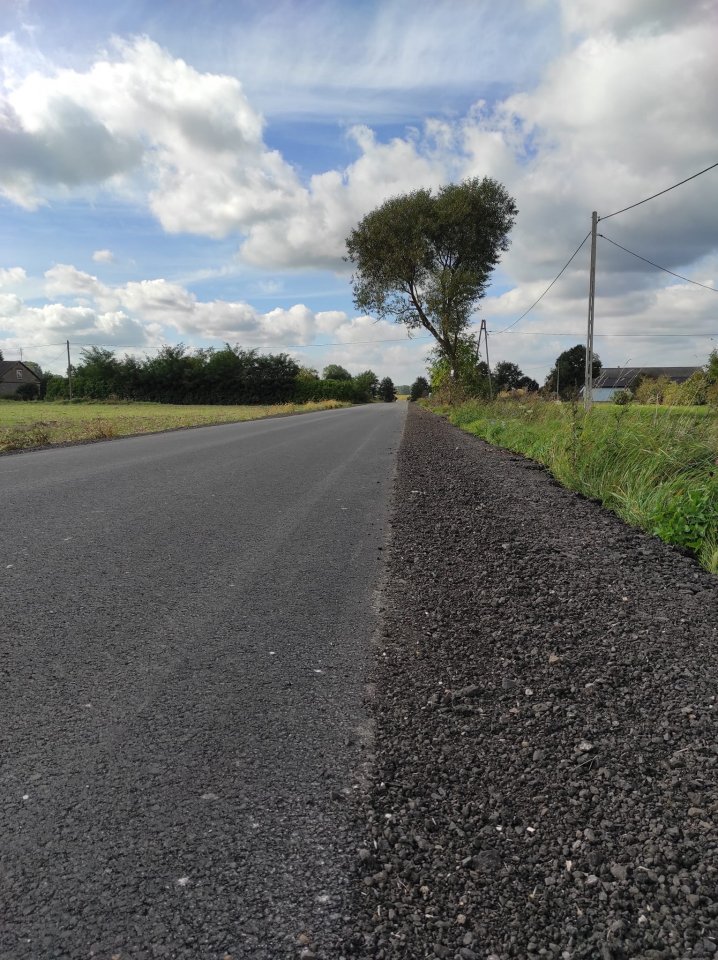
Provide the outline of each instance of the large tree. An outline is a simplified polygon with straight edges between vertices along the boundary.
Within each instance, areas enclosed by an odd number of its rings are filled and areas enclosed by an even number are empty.
[[[517,389],[520,385],[523,376],[523,372],[516,363],[508,361],[501,361],[497,363],[492,375],[493,379],[493,385],[496,392]]]
[[[410,391],[410,400],[415,401],[426,397],[429,395],[430,389],[428,381],[420,375],[411,386]]]
[[[413,330],[424,328],[433,336],[452,369],[456,369],[458,352],[473,312],[484,295],[491,273],[509,244],[508,236],[517,212],[515,202],[500,183],[490,178],[472,178],[461,183],[444,186],[435,193],[422,189],[390,199],[364,217],[347,239],[347,260],[355,266],[352,279],[355,306],[381,319],[392,318]]]
[[[544,384],[544,389],[550,393],[558,393],[562,399],[571,399],[577,397],[584,384],[585,377],[586,347],[580,343],[559,355]],[[599,356],[594,353],[592,366],[594,379],[598,377],[602,365]]]
[[[378,392],[380,399],[386,402],[392,402],[396,401],[397,397],[393,381],[388,376],[382,379],[379,385]]]
[[[365,396],[368,401],[375,397],[379,383],[379,379],[373,370],[368,369],[353,377],[353,381],[355,385]]]
[[[348,381],[352,379],[351,374],[346,369],[339,365],[335,364],[330,364],[323,369],[323,379],[327,380]]]

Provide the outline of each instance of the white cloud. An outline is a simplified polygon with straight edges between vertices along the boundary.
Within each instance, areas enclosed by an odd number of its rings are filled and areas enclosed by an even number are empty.
[[[10,268],[0,268],[0,287],[16,285],[26,279],[26,271],[20,267],[12,267]]]
[[[591,209],[604,215],[682,179],[718,158],[713,92],[718,86],[718,4],[713,0],[637,0],[633,3],[561,0],[563,45],[558,44],[539,79],[492,103],[479,100],[462,116],[433,118],[384,143],[366,126],[352,126],[347,135],[357,156],[342,169],[321,170],[304,181],[282,155],[265,145],[264,120],[236,77],[199,71],[145,38],[119,44],[84,70],[57,70],[38,60],[27,74],[16,65],[6,71],[0,123],[0,189],[13,200],[30,208],[64,191],[79,195],[98,186],[146,202],[166,231],[237,237],[242,262],[274,270],[324,268],[341,271],[344,237],[362,215],[390,195],[471,175],[498,177],[516,197],[520,211],[512,243],[497,275],[506,294],[486,300],[485,312],[497,326],[514,320],[545,288],[589,228]],[[102,315],[118,312],[187,336],[254,337],[256,343],[307,342],[333,320],[300,306],[260,313],[248,304],[212,299],[200,301],[178,283],[150,278],[112,288],[74,268],[57,266],[46,277],[48,296],[77,298],[76,308],[92,303]],[[350,92],[375,82],[375,91],[409,89],[412,76],[425,90],[453,61],[467,91],[475,68],[457,54],[484,26],[498,32],[504,13],[491,20],[489,4],[461,3],[468,29],[459,39],[448,39],[439,6],[421,4],[421,15],[404,22],[406,3],[396,0],[383,6],[366,43],[367,58],[347,64],[342,81]],[[636,252],[689,276],[715,283],[718,170],[601,226],[601,231]],[[664,322],[711,325],[712,294],[698,290],[685,291],[649,266],[600,241],[596,332],[648,333]],[[533,323],[583,330],[587,281],[586,247],[552,291],[511,336],[516,344]],[[270,11],[262,22],[267,32],[255,31],[256,57],[245,60],[250,74],[264,60],[276,75],[277,57],[267,59],[281,14]],[[326,63],[305,58],[300,41],[288,59],[299,64],[300,91],[328,83]],[[536,339],[516,357],[546,368],[555,356],[556,343]],[[356,330],[361,318],[336,318],[337,339]],[[329,34],[343,51],[353,29],[339,23]],[[522,12],[541,10],[541,2],[522,4]],[[337,79],[329,87],[329,99],[340,93]],[[306,30],[325,14],[310,14]],[[400,23],[409,26],[396,44]],[[427,66],[417,78],[417,63]]]
[[[36,71],[21,79],[5,76],[5,94],[0,104],[0,150],[4,158],[0,186],[6,197],[32,210],[57,187],[74,188],[105,182],[119,190],[127,189],[130,174],[145,184],[151,208],[168,231],[189,230],[217,237],[246,222],[275,214],[290,203],[298,185],[292,170],[277,153],[266,148],[262,139],[262,118],[251,106],[234,77],[199,73],[183,61],[175,59],[150,40],[142,38],[130,43],[118,41],[113,55],[98,59],[85,73],[66,69],[49,74]]]
[[[96,277],[79,270],[72,265],[58,264],[45,272],[45,292],[48,297],[67,295],[89,297],[93,298],[99,296],[106,288]]]
[[[328,340],[340,346],[341,357],[362,366],[362,358],[367,352],[366,340],[401,340],[402,330],[391,323],[375,323],[370,317],[351,317],[343,311],[314,311],[302,304],[262,312],[243,301],[202,300],[179,284],[158,279],[109,285],[71,265],[59,264],[45,272],[44,285],[47,298],[61,297],[63,302],[51,301],[39,307],[25,304],[20,296],[10,292],[0,295],[0,329],[9,333],[4,342],[11,346],[17,342],[32,351],[33,345],[56,344],[67,338],[75,345],[92,343],[122,349],[128,347],[152,349],[162,343],[189,339],[194,342],[223,341],[274,351],[290,349],[294,351]]]
[[[114,255],[110,249],[101,249],[93,252],[92,256],[93,262],[104,263],[110,263],[114,261]]]

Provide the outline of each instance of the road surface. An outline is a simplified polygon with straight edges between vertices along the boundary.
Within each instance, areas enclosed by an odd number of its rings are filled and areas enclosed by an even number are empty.
[[[349,796],[360,778],[365,718],[362,700],[375,620],[372,601],[379,577],[392,473],[406,405],[380,405],[134,438],[0,458],[3,545],[0,563],[0,958],[24,958],[262,958],[306,955],[331,956],[331,944],[346,923],[347,877],[356,846]]]

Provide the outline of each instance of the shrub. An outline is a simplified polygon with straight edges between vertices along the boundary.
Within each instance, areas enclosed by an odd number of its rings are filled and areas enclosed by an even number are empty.
[[[39,399],[39,386],[34,383],[22,383],[17,389],[14,396],[17,400],[28,401]]]

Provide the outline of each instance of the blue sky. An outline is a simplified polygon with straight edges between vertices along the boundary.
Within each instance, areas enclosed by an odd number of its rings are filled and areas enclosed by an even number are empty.
[[[392,194],[473,176],[491,175],[508,185],[520,208],[512,242],[482,308],[492,331],[492,360],[511,359],[542,380],[558,352],[583,338],[587,281],[587,249],[525,321],[499,335],[545,289],[589,228],[592,208],[603,214],[663,188],[718,159],[713,91],[717,88],[718,4],[713,0],[636,0],[628,5],[617,0],[514,0],[504,5],[476,0],[229,2],[90,3],[4,0],[0,16],[0,350],[53,366],[63,339],[151,352],[163,343],[220,344],[227,340],[263,350],[289,349],[300,361],[319,368],[332,361],[409,382],[423,372],[428,342],[406,340],[403,327],[359,315],[353,306],[342,241],[360,217]],[[597,347],[605,363],[704,363],[718,330],[715,295],[668,276],[604,243],[599,249]],[[606,225],[607,236],[691,279],[714,286],[718,254],[718,170]]]

